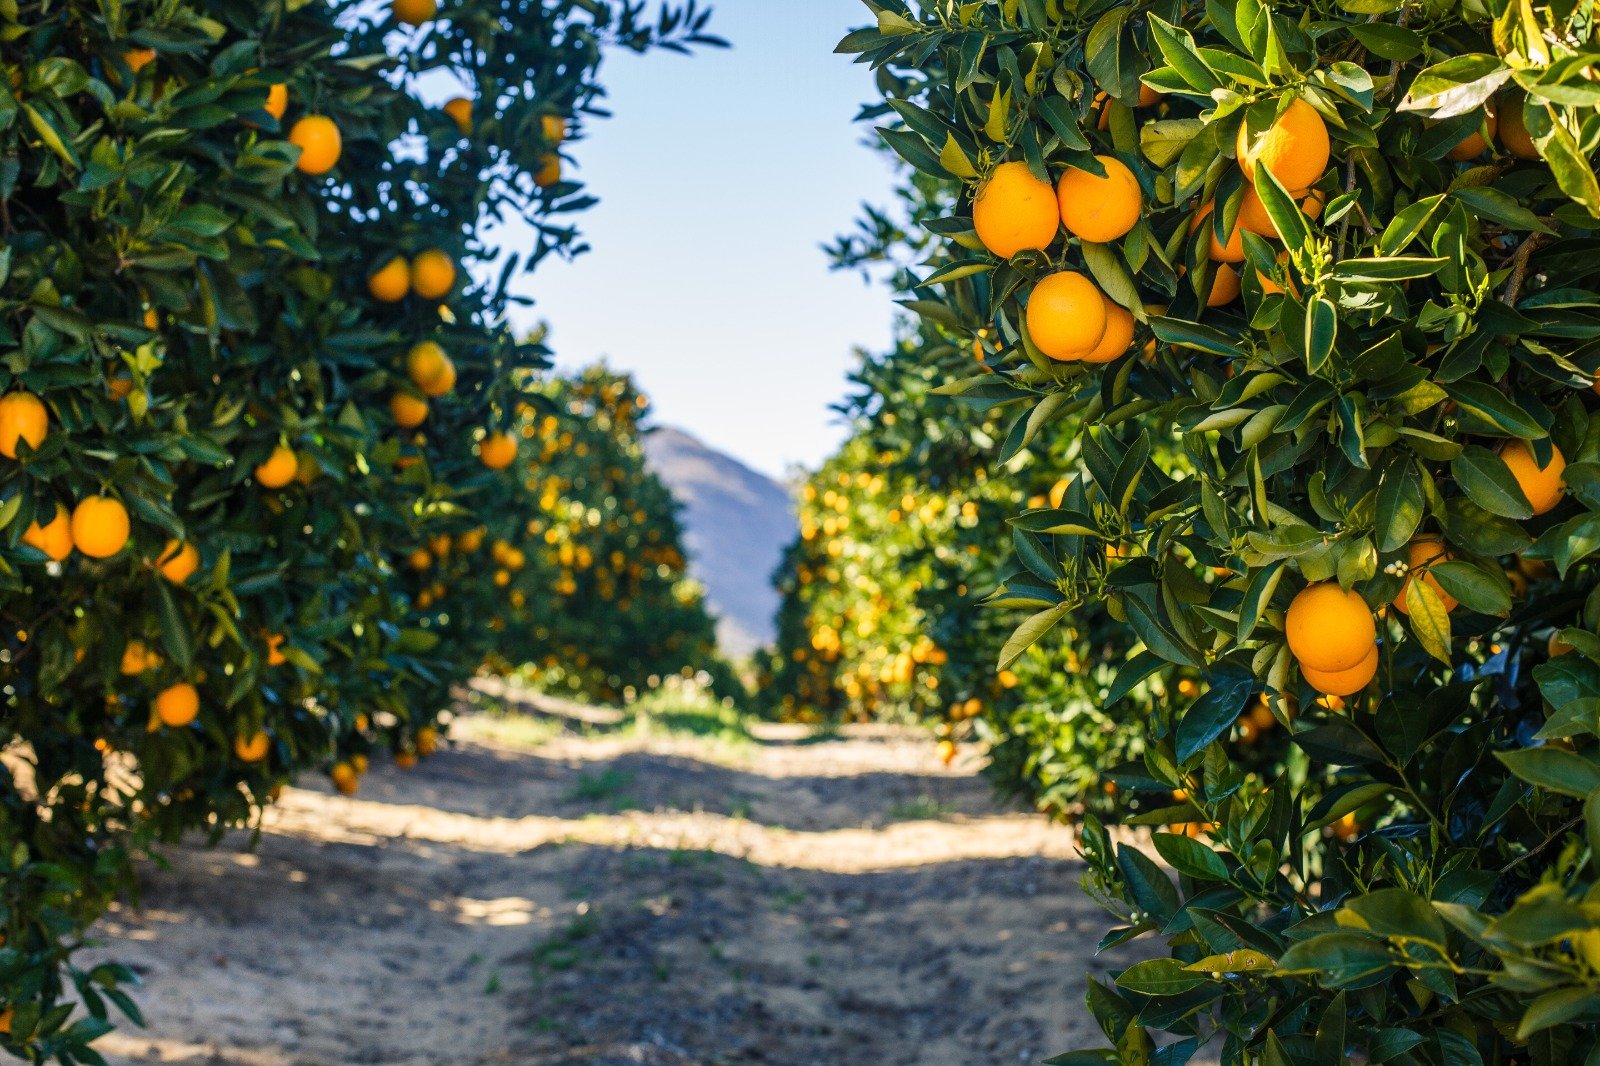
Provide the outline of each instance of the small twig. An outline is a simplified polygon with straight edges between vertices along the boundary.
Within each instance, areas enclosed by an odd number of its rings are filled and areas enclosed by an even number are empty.
[[[1513,268],[1511,276],[1507,283],[1503,299],[1508,306],[1514,306],[1526,277],[1532,252],[1543,242],[1544,234],[1532,233],[1518,247],[1513,258]]]
[[[1502,868],[1499,872],[1503,875],[1522,863],[1532,858],[1548,847],[1557,840],[1564,838],[1567,833],[1583,821],[1583,816],[1579,815],[1574,817],[1559,828],[1538,845]]]

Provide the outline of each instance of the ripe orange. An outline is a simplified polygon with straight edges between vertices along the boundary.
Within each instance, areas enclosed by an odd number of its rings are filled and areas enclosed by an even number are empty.
[[[448,294],[454,286],[456,277],[456,267],[450,256],[439,249],[429,249],[417,254],[411,264],[411,287],[419,297],[430,300],[439,299]]]
[[[107,380],[107,393],[114,400],[120,401],[125,400],[133,391],[135,384],[134,378],[128,373],[124,371],[116,374]]]
[[[342,794],[348,796],[354,795],[359,790],[359,776],[353,767],[348,762],[336,762],[330,770],[330,777],[336,789]]]
[[[1224,306],[1234,301],[1240,295],[1241,287],[1240,275],[1233,267],[1225,263],[1219,263],[1216,268],[1211,289],[1207,299],[1207,306],[1213,308]]]
[[[483,438],[477,445],[478,456],[483,465],[492,470],[502,470],[513,462],[517,453],[517,445],[515,439],[506,433],[494,433]]]
[[[26,441],[30,448],[38,448],[48,434],[48,416],[45,406],[38,396],[18,389],[0,398],[0,454],[11,459],[17,459],[19,441]]]
[[[1553,658],[1568,654],[1577,650],[1575,646],[1562,639],[1560,635],[1560,630],[1551,633],[1547,642],[1547,654]]]
[[[164,547],[163,551],[157,562],[158,569],[164,578],[175,584],[183,584],[197,569],[200,562],[200,554],[194,545],[174,539],[169,539]]]
[[[1302,666],[1325,673],[1337,673],[1349,670],[1363,662],[1374,647],[1376,632],[1372,611],[1358,592],[1344,590],[1337,582],[1325,581],[1309,585],[1295,596],[1286,614],[1285,631],[1290,649]]]
[[[409,429],[419,426],[428,417],[429,407],[426,399],[415,397],[408,393],[396,391],[391,397],[390,402],[391,415],[399,427]]]
[[[1247,122],[1241,122],[1236,143],[1236,153],[1245,177],[1254,182],[1256,165],[1264,165],[1291,194],[1300,195],[1320,178],[1327,169],[1331,152],[1331,146],[1326,124],[1321,115],[1304,99],[1296,98],[1266,129],[1252,132]]]
[[[562,162],[560,156],[555,153],[550,153],[543,157],[540,168],[535,172],[534,179],[536,185],[541,188],[548,188],[557,184],[562,180]]]
[[[255,468],[254,477],[264,488],[275,489],[284,487],[294,479],[298,469],[298,457],[292,449],[280,444],[275,447],[267,460]]]
[[[70,554],[73,548],[73,540],[70,518],[66,507],[57,502],[53,518],[42,526],[36,520],[30,523],[21,538],[23,543],[39,550],[56,562],[64,561]]]
[[[475,552],[481,547],[486,535],[486,529],[479,527],[460,534],[457,538],[457,547],[464,552]]]
[[[472,129],[472,101],[465,97],[456,97],[445,103],[442,107],[443,112],[454,120],[463,136],[471,135]]]
[[[288,101],[288,89],[286,84],[276,83],[269,86],[263,109],[277,120],[281,120],[286,112]]]
[[[407,372],[412,382],[428,397],[443,396],[452,390],[456,381],[456,371],[453,363],[440,346],[432,341],[422,341],[412,347],[408,353],[406,363]]]
[[[238,734],[234,741],[234,751],[239,760],[246,763],[256,763],[262,761],[267,757],[270,747],[270,738],[266,732],[259,730],[250,735]]]
[[[1106,300],[1092,281],[1082,274],[1072,271],[1063,271],[1046,276],[1037,283],[1027,302],[1025,316],[1029,334],[1040,351],[1050,358],[1060,361],[1079,360],[1096,349],[1104,336],[1107,323]]]
[[[368,278],[369,293],[380,302],[392,303],[402,301],[411,289],[411,267],[405,257],[397,255],[390,259]]]
[[[1365,688],[1374,679],[1379,663],[1378,647],[1374,644],[1366,658],[1350,669],[1341,671],[1320,671],[1301,663],[1301,673],[1307,683],[1318,692],[1330,697],[1342,697],[1351,695]]]
[[[1142,191],[1132,171],[1118,159],[1108,155],[1096,155],[1096,159],[1105,167],[1107,174],[1103,179],[1075,167],[1069,167],[1061,176],[1056,189],[1060,217],[1067,230],[1084,241],[1104,243],[1120,238],[1129,232],[1139,219],[1142,207]]]
[[[268,635],[266,639],[266,666],[273,667],[282,665],[288,661],[286,657],[281,650],[285,642],[285,636],[281,633]]]
[[[120,672],[126,676],[134,676],[155,668],[160,665],[161,660],[158,655],[150,651],[142,640],[129,640],[125,646],[120,665]]]
[[[1415,573],[1421,573],[1424,584],[1439,596],[1447,612],[1453,610],[1459,602],[1442,588],[1434,576],[1426,571],[1432,564],[1450,561],[1453,557],[1446,546],[1442,537],[1430,534],[1417,537],[1411,541],[1408,547],[1408,569],[1405,581],[1393,602],[1395,607],[1403,614],[1409,614],[1405,601],[1405,595]]]
[[[1253,186],[1248,186],[1240,205],[1237,221],[1238,228],[1275,240],[1281,237]],[[1301,202],[1300,206],[1303,214],[1313,220],[1320,217],[1326,198],[1323,192],[1313,189]]]
[[[138,74],[143,68],[156,59],[157,53],[153,48],[137,48],[126,51],[123,55],[124,60],[134,74]]]
[[[1550,464],[1542,469],[1538,466],[1527,443],[1521,440],[1513,440],[1500,451],[1500,457],[1510,469],[1515,479],[1532,506],[1535,515],[1542,515],[1557,506],[1566,493],[1562,478],[1566,463],[1560,450],[1552,444],[1552,455]]]
[[[392,11],[397,22],[413,26],[418,26],[436,17],[438,9],[437,0],[393,0]]]
[[[553,145],[558,146],[565,141],[567,134],[567,119],[561,115],[547,114],[541,117],[541,132],[544,140]]]
[[[1049,183],[1034,176],[1025,162],[1001,163],[977,192],[972,211],[973,223],[979,240],[993,255],[1009,259],[1024,250],[1043,250],[1053,242],[1061,223],[1061,215],[1056,196]]]
[[[1448,153],[1448,159],[1459,162],[1469,161],[1482,155],[1488,148],[1497,131],[1497,118],[1492,108],[1486,108],[1480,122],[1479,127],[1458,142]]]
[[[109,558],[122,550],[128,540],[130,529],[128,512],[122,503],[112,498],[103,496],[90,496],[79,502],[73,511],[70,526],[74,546],[85,555],[98,559]]]
[[[438,745],[439,737],[437,730],[430,726],[425,726],[418,730],[416,738],[416,749],[419,755],[426,756],[433,754]]]
[[[196,718],[199,708],[199,696],[195,686],[187,682],[179,682],[164,689],[156,695],[154,702],[154,709],[156,716],[161,723],[173,728],[179,728],[189,725]]]
[[[1105,363],[1116,359],[1125,353],[1132,344],[1135,327],[1135,319],[1129,311],[1108,298],[1105,302],[1106,318],[1105,331],[1099,344],[1089,353],[1081,358],[1088,363]]]
[[[421,547],[412,551],[409,555],[407,561],[409,568],[418,571],[424,571],[430,567],[433,561],[431,553]]]
[[[495,571],[492,578],[493,582],[496,587],[505,587],[510,584],[511,576],[508,570],[502,568]]]
[[[1214,261],[1226,263],[1237,263],[1243,261],[1245,257],[1241,232],[1243,227],[1240,223],[1243,215],[1243,207],[1225,245],[1218,241],[1212,217],[1215,205],[1213,201],[1208,201],[1194,217],[1189,226],[1190,233],[1198,231],[1203,227],[1208,239],[1208,256]]]
[[[1498,110],[1499,119],[1498,136],[1501,143],[1512,156],[1526,160],[1536,160],[1540,158],[1540,153],[1526,126],[1524,111],[1525,94],[1517,91],[1506,94]]]
[[[300,148],[301,152],[296,164],[299,170],[313,176],[325,174],[337,164],[342,153],[342,138],[338,127],[331,118],[320,115],[308,115],[298,120],[291,128],[288,139],[290,143]]]
[[[418,759],[415,752],[407,750],[403,750],[395,753],[394,758],[394,762],[397,767],[401,769],[410,769],[416,767]]]
[[[352,767],[358,775],[363,775],[368,772],[369,766],[369,760],[365,754],[357,753],[351,755],[349,760]]]

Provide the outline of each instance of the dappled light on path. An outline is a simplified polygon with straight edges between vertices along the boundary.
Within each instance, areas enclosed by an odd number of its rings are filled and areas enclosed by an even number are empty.
[[[152,986],[150,1030],[120,1030],[104,1045],[114,1063],[349,1064],[817,1062],[951,1064],[1033,1061],[1091,1035],[1078,984],[1083,969],[1107,966],[1089,956],[1105,919],[1078,889],[1070,832],[998,806],[967,762],[943,768],[926,736],[891,730],[827,737],[753,736],[737,743],[679,734],[467,718],[462,736],[503,738],[512,726],[538,738],[520,750],[475,739],[406,773],[377,766],[356,800],[315,788],[289,790],[265,820],[259,853],[179,849],[169,872],[149,876],[141,911],[121,907],[100,926],[109,954],[131,961]]]

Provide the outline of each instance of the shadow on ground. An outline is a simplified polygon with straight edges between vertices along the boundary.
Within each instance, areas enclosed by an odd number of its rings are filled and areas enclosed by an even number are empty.
[[[1063,1049],[1100,1043],[1082,1005],[1083,975],[1109,965],[1092,954],[1107,919],[1082,893],[1065,832],[996,808],[971,770],[943,771],[926,740],[854,738],[753,750],[738,769],[680,750],[611,750],[617,738],[560,738],[531,753],[465,746],[406,774],[379,766],[356,802],[316,788],[290,791],[257,851],[178,849],[170,870],[148,877],[141,910],[119,909],[102,924],[103,955],[132,962],[150,985],[141,997],[151,1028],[117,1032],[105,1044],[110,1062],[301,1066],[344,1064],[908,1064],[943,1066],[1038,1061]],[[641,820],[610,805],[619,794],[671,814]],[[520,847],[530,817],[550,842]]]

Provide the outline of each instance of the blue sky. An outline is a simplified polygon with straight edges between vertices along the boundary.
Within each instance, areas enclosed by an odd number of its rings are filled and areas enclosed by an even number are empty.
[[[615,367],[631,370],[654,400],[657,421],[678,425],[763,472],[778,476],[792,463],[816,465],[843,437],[829,405],[842,396],[854,346],[881,349],[889,344],[894,307],[887,289],[865,285],[857,273],[831,273],[818,244],[853,225],[861,201],[887,202],[892,179],[887,163],[862,143],[871,130],[851,122],[860,104],[873,95],[869,69],[831,51],[844,32],[869,20],[860,0],[717,0],[710,29],[731,42],[729,50],[699,50],[694,55],[612,53],[601,72],[614,118],[589,123],[586,139],[571,146],[577,174],[601,200],[580,222],[594,250],[569,263],[549,259],[518,288],[538,302],[518,315],[518,325],[548,320],[559,365],[570,369],[604,356]]]

